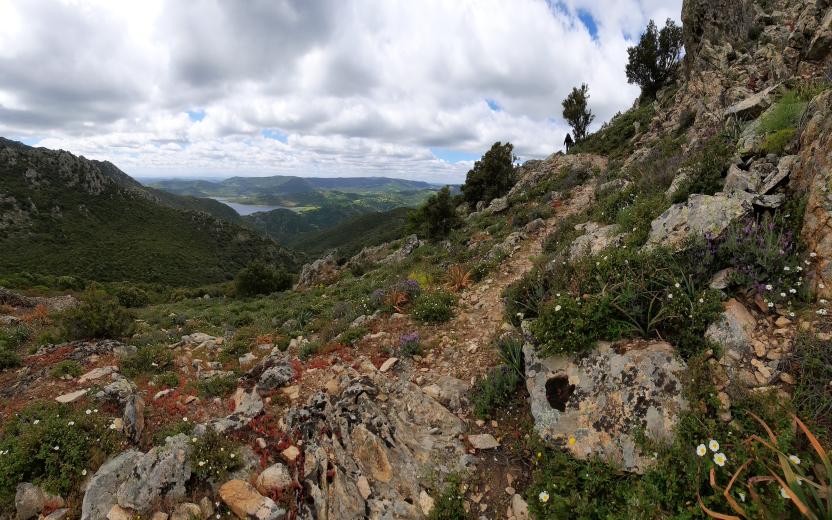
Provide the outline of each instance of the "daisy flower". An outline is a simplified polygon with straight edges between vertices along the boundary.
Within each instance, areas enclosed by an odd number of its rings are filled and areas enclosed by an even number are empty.
[[[721,467],[725,465],[727,458],[725,454],[723,453],[716,453],[713,458],[714,463]]]
[[[707,453],[707,449],[705,445],[701,444],[697,446],[696,450],[696,454],[701,457],[703,456]]]
[[[791,462],[796,465],[800,465],[801,461],[801,460],[798,456],[791,454],[793,455],[789,455],[788,457],[790,461]]]
[[[718,451],[720,447],[719,443],[715,440],[711,439],[708,444],[709,449],[714,452]]]
[[[538,497],[541,503],[545,503],[549,501],[550,496],[548,492],[544,490],[545,491],[541,491]]]

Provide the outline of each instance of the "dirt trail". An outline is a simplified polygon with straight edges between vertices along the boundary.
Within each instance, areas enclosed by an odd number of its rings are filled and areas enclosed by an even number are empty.
[[[431,338],[440,345],[433,355],[428,355],[419,367],[423,372],[426,367],[434,376],[449,375],[470,382],[473,377],[480,378],[489,368],[499,363],[498,353],[491,342],[501,333],[505,315],[502,294],[505,288],[523,277],[533,266],[533,258],[541,254],[543,241],[562,219],[586,207],[593,195],[593,190],[588,186],[577,190],[569,200],[555,210],[555,215],[545,221],[543,226],[526,236],[503,263],[481,282],[466,289],[461,295],[458,312],[452,320],[436,329]]]

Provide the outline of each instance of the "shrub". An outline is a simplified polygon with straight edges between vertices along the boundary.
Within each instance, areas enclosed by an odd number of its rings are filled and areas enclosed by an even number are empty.
[[[803,113],[807,105],[806,101],[802,99],[797,91],[789,91],[780,97],[773,106],[762,115],[759,121],[758,131],[762,134],[770,134],[785,129],[794,129],[798,124]]]
[[[414,301],[412,313],[415,318],[420,321],[430,323],[436,323],[448,321],[453,316],[453,310],[456,300],[453,295],[442,291],[421,293]]]
[[[66,360],[58,362],[54,365],[51,371],[52,377],[61,378],[68,376],[73,378],[78,377],[82,374],[82,366],[77,361],[71,360]]]
[[[400,338],[399,347],[400,354],[405,357],[411,357],[421,353],[420,336],[418,332],[414,331],[414,332],[402,335]]]
[[[759,218],[748,218],[732,224],[723,235],[722,239],[714,245],[716,258],[719,265],[734,268],[730,281],[744,288],[753,290],[764,297],[765,301],[785,304],[790,307],[796,301],[805,300],[808,296],[802,282],[802,266],[798,256],[798,247],[790,226],[782,221],[782,217],[778,214],[774,216],[765,215]]]
[[[595,117],[588,108],[588,85],[582,84],[580,88],[574,86],[568,97],[562,101],[563,110],[562,114],[567,123],[572,127],[575,141],[579,143],[585,138],[587,129]]]
[[[120,305],[118,300],[99,290],[91,289],[84,294],[80,305],[65,312],[62,318],[62,323],[66,336],[73,339],[112,338],[126,337],[133,332],[133,316]]]
[[[685,202],[691,193],[711,195],[721,190],[724,184],[723,179],[727,169],[732,150],[725,135],[720,134],[711,138],[699,152],[694,154],[685,166],[688,168],[689,175],[687,180],[672,197],[672,203]]]
[[[235,286],[237,295],[242,297],[255,296],[261,294],[269,294],[286,290],[290,288],[292,283],[291,276],[284,271],[265,264],[259,261],[254,261],[245,268],[240,271],[235,279]]]
[[[468,287],[471,283],[471,273],[465,266],[457,264],[450,267],[447,274],[448,286],[453,292],[459,292]]]
[[[21,365],[21,359],[19,355],[15,352],[10,350],[4,349],[0,349],[0,370],[4,370],[17,367]]]
[[[137,308],[147,306],[150,302],[150,295],[142,289],[132,286],[120,286],[115,292],[115,296],[123,307],[130,308]]]
[[[503,293],[507,319],[513,324],[518,326],[523,319],[532,319],[538,316],[541,305],[548,295],[549,281],[548,275],[539,268],[534,268],[523,277],[506,288]]]
[[[156,375],[153,378],[154,383],[157,385],[166,387],[171,388],[177,388],[180,382],[179,375],[175,372],[171,371],[167,371]]]
[[[209,379],[194,382],[193,384],[199,394],[203,397],[225,397],[235,390],[237,386],[237,377],[233,374],[229,375],[224,375],[213,377]]]
[[[504,364],[491,369],[485,378],[478,381],[473,390],[472,400],[474,413],[478,418],[485,419],[490,417],[495,410],[505,407],[513,398],[519,385],[523,380],[514,369]]]
[[[431,239],[438,239],[446,237],[452,230],[460,224],[460,220],[456,212],[456,207],[452,200],[448,186],[431,196],[419,209],[413,211],[408,215],[409,223],[409,230]]]
[[[465,182],[461,188],[465,201],[474,206],[480,201],[488,202],[493,199],[505,195],[513,186],[516,181],[514,167],[513,144],[497,142],[479,160],[475,162],[474,167],[467,173]]]
[[[781,155],[785,150],[794,140],[796,133],[796,128],[785,128],[766,135],[762,145],[762,152],[767,154],[771,153]]]
[[[584,259],[574,265],[564,265],[542,288],[544,304],[538,318],[532,325],[532,332],[539,343],[538,347],[547,353],[579,352],[592,347],[597,339],[614,340],[626,337],[661,337],[676,344],[683,356],[688,357],[704,348],[703,332],[721,309],[718,291],[707,289],[708,275],[690,267],[685,260],[696,258],[696,254],[674,255],[661,248],[639,251],[621,247],[608,250],[597,256]]]
[[[320,342],[314,341],[309,341],[302,344],[299,350],[298,357],[302,360],[306,360],[313,356],[320,350],[321,346]]]
[[[217,432],[212,428],[208,428],[204,436],[191,438],[193,444],[190,458],[190,465],[192,469],[192,479],[201,484],[216,483],[224,482],[229,474],[240,467],[241,463],[237,447],[228,437]]]
[[[654,21],[650,20],[646,29],[636,46],[628,48],[628,60],[626,71],[628,82],[637,84],[641,87],[643,97],[653,97],[666,84],[670,81],[675,73],[680,62],[683,43],[682,38],[682,28],[668,18],[663,28],[659,31]]]
[[[349,345],[353,345],[360,340],[370,332],[366,327],[362,326],[358,326],[356,327],[348,328],[347,330],[340,334],[339,341],[344,344]]]
[[[16,485],[22,482],[32,482],[43,487],[48,491],[66,497],[77,490],[85,474],[92,474],[108,455],[118,451],[119,446],[117,434],[108,427],[109,419],[97,413],[87,414],[56,403],[36,402],[6,420],[0,440],[0,453],[4,453],[0,465],[0,509],[12,511]]]
[[[444,490],[436,500],[433,508],[428,516],[428,520],[466,520],[472,517],[465,511],[465,501],[464,497],[465,493],[461,479],[455,475],[451,475],[446,481]]]
[[[160,374],[170,369],[173,365],[173,357],[171,352],[163,345],[148,345],[138,348],[136,353],[129,356],[124,359],[121,364],[121,371],[125,376],[133,378],[143,374]]]

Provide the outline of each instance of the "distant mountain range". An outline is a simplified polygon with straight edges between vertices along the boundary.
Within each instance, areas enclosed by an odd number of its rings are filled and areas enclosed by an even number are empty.
[[[179,195],[143,186],[111,163],[89,160],[65,152],[32,147],[0,137],[0,275],[24,272],[74,276],[103,281],[140,281],[165,283],[173,285],[195,285],[227,280],[252,259],[261,259],[295,270],[301,260],[294,253],[245,226],[239,215],[225,204],[210,199]]]

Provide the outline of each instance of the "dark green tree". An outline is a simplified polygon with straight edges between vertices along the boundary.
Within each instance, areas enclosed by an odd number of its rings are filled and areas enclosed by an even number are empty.
[[[642,97],[654,97],[658,91],[671,80],[677,69],[680,62],[683,44],[682,27],[675,24],[672,19],[667,19],[664,27],[660,31],[652,19],[636,46],[628,48],[628,63],[626,67],[626,73],[629,83],[637,84],[642,88]]]
[[[492,145],[491,149],[484,154],[480,160],[476,161],[473,168],[467,173],[466,180],[461,189],[465,200],[473,206],[480,201],[488,202],[493,199],[504,195],[509,191],[516,181],[513,163],[515,159],[513,152],[513,145],[508,142],[504,144],[498,141]]]
[[[582,84],[580,88],[574,87],[569,95],[562,101],[563,113],[563,117],[573,129],[574,139],[576,143],[582,141],[586,136],[587,129],[595,117],[589,109],[588,104],[589,95],[588,92],[588,85]]]
[[[444,238],[455,226],[459,225],[459,218],[456,213],[456,205],[450,194],[449,188],[445,186],[440,191],[433,195],[418,209],[412,212],[409,216],[411,230],[430,239]]]
[[[261,294],[269,294],[290,289],[292,282],[291,276],[281,269],[276,269],[259,261],[253,261],[246,267],[239,272],[235,280],[236,292],[238,296],[253,296]]]

